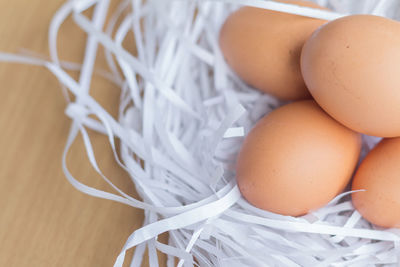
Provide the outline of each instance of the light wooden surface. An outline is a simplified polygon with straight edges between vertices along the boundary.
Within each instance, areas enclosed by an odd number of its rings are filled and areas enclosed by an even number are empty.
[[[65,103],[60,86],[55,78],[43,68],[5,63],[0,63],[0,149],[0,266],[111,266],[130,233],[141,225],[143,216],[141,211],[109,201],[94,198],[79,192],[68,183],[61,170],[61,156],[71,121],[64,115]],[[47,34],[50,18],[65,0],[0,0],[0,51],[11,52],[20,52],[22,48],[48,56]],[[128,193],[134,194],[134,188],[127,174],[117,167],[105,138],[97,134],[92,134],[96,155],[102,170],[118,185]],[[110,190],[97,174],[92,170],[86,158],[81,140],[77,140],[69,156],[68,163],[73,174],[85,183],[98,188]],[[60,41],[61,58],[78,62],[82,60],[85,36],[70,19],[62,27]],[[113,85],[104,80],[97,78],[92,87],[104,106],[109,110],[115,110],[119,98],[118,91]]]

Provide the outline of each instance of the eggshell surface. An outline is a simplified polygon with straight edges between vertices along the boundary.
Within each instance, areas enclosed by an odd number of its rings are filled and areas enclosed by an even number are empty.
[[[300,69],[300,55],[303,44],[315,29],[326,21],[317,19],[251,7],[243,7],[238,10],[229,16],[221,29],[219,43],[224,56],[227,62],[236,73],[239,76],[247,83],[253,87],[263,92],[268,93],[280,99],[287,100],[305,99],[311,97],[304,83]],[[316,8],[322,8],[316,4],[308,1],[300,1],[290,0],[281,2]]]
[[[353,193],[352,198],[353,204],[365,219],[376,225],[384,227],[400,227],[400,138],[383,139],[365,158],[358,169],[355,175],[352,186],[352,190],[359,190],[363,189],[367,191]]]
[[[237,180],[241,193],[248,202],[259,208],[284,215],[299,216],[321,207],[326,204],[344,189],[351,177],[358,160],[361,146],[361,139],[360,135],[340,124],[329,116],[312,100],[306,100],[289,104],[275,110],[260,120],[247,136],[239,153],[237,161]]]
[[[345,17],[329,22],[315,32],[304,45],[301,57],[301,68],[304,79],[313,97],[324,110],[334,118],[346,126],[354,130],[365,134],[382,137],[391,137],[400,136],[400,69],[399,65],[400,59],[400,23],[386,18],[370,15],[355,15]]]

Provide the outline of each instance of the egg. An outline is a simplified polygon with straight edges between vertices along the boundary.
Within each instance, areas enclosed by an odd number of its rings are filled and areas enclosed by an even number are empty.
[[[301,56],[301,69],[305,82],[313,97],[327,113],[346,126],[356,131],[369,135],[381,137],[391,137],[400,136],[400,69],[399,65],[400,59],[400,23],[386,18],[370,15],[352,15],[329,22],[314,32],[304,45]]]
[[[272,95],[283,100],[294,100],[310,98],[310,95],[304,83],[300,69],[300,55],[303,44],[316,28],[326,22],[323,20],[317,19],[251,7],[242,7],[228,17],[221,29],[219,39],[220,48],[227,62],[234,71],[240,77],[251,86],[261,91]],[[281,2],[316,8],[322,8],[316,4],[308,1],[278,1]]]
[[[250,203],[259,208],[283,215],[300,216],[324,206],[345,188],[351,177],[358,160],[361,147],[361,139],[360,135],[340,124],[329,116],[312,100],[303,100],[280,107],[261,119],[249,133],[245,139],[237,159],[237,182],[242,195]]]
[[[352,202],[355,207],[365,219],[376,225],[384,227],[400,227],[400,138],[383,139],[373,150],[372,149],[362,162],[356,172],[352,185],[352,190],[366,190],[364,191],[356,192],[352,194]]]

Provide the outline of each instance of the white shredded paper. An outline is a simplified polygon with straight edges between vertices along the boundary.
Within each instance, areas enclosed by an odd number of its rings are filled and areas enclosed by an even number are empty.
[[[356,13],[368,13],[398,19],[400,15],[400,3],[396,0],[321,0],[314,1],[335,11],[331,12],[270,1],[250,0],[121,0],[114,14],[109,14],[109,0],[75,0],[66,2],[55,14],[49,29],[50,60],[24,55],[0,54],[0,60],[43,66],[56,76],[64,88],[76,96],[76,100],[67,104],[66,113],[73,121],[63,157],[63,170],[70,183],[79,190],[93,196],[120,202],[144,210],[145,217],[143,227],[132,232],[116,259],[115,266],[122,266],[126,250],[136,247],[130,266],[140,266],[147,248],[150,267],[158,266],[157,250],[168,255],[167,266],[175,266],[175,257],[179,260],[178,266],[370,266],[398,266],[400,262],[400,235],[397,229],[378,229],[364,220],[351,204],[348,192],[343,193],[321,209],[299,218],[275,214],[255,208],[242,198],[235,182],[235,159],[243,138],[259,118],[282,104],[272,97],[249,88],[226,65],[218,45],[219,29],[227,15],[240,6],[247,5],[329,20]],[[135,199],[118,188],[102,173],[95,156],[87,129],[91,129],[108,136],[116,161],[131,177],[142,200]],[[118,117],[114,119],[90,94],[97,49],[104,49],[109,70],[97,72],[121,87],[121,98]],[[98,173],[112,188],[109,193],[82,184],[69,171],[66,162],[67,152],[79,133],[83,137],[88,159]],[[57,42],[60,27],[69,15],[88,35],[84,59],[82,63],[62,62],[58,59]],[[134,34],[137,55],[130,54],[122,44],[129,34]],[[363,156],[378,142],[379,138],[364,136]],[[80,79],[76,81],[67,73],[67,69],[80,69]],[[157,241],[159,234],[169,232],[168,245]],[[95,10],[91,19],[81,13],[92,6]],[[121,143],[120,155],[116,149],[115,139]],[[108,15],[112,18],[105,24]]]

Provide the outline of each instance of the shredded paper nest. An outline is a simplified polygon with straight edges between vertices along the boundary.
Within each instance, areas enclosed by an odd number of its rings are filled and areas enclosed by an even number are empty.
[[[368,266],[373,265],[398,266],[400,262],[400,234],[394,229],[377,229],[362,218],[352,205],[347,191],[319,210],[299,218],[274,214],[251,206],[241,196],[235,181],[235,159],[244,137],[260,118],[282,104],[275,98],[252,89],[241,81],[224,62],[218,43],[219,28],[228,14],[242,5],[247,5],[330,20],[349,14],[366,13],[380,15],[396,19],[400,14],[400,3],[396,0],[328,0],[314,1],[335,11],[330,12],[269,1],[253,0],[146,0],[122,0],[106,26],[106,18],[109,14],[109,0],[67,1],[55,15],[49,30],[49,38],[51,61],[1,53],[1,60],[44,66],[58,78],[64,88],[76,95],[76,101],[69,103],[65,113],[73,120],[63,159],[64,171],[69,181],[78,189],[90,195],[115,201],[144,210],[145,218],[142,228],[135,230],[127,240],[114,266],[122,266],[126,251],[135,247],[131,266],[140,266],[147,248],[150,266],[158,266],[157,250],[168,255],[168,266],[185,266]],[[112,184],[112,177],[106,178],[97,164],[88,133],[89,128],[108,136],[118,164],[129,173],[142,200],[131,197]],[[85,54],[81,67],[81,75],[77,82],[65,71],[72,66],[58,60],[57,41],[58,29],[69,15],[88,35]],[[121,98],[118,117],[112,117],[91,95],[89,91],[97,48],[105,50],[109,71],[104,74],[121,88]],[[101,177],[110,184],[110,192],[104,192],[80,183],[68,170],[66,163],[67,152],[78,134],[82,135],[89,160]],[[137,55],[132,55],[122,44],[129,34],[134,34]],[[363,155],[379,140],[364,135]],[[168,244],[159,243],[157,236],[169,232]],[[93,5],[95,10],[91,19],[81,13]],[[117,155],[115,139],[120,142],[121,150]]]

